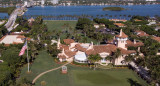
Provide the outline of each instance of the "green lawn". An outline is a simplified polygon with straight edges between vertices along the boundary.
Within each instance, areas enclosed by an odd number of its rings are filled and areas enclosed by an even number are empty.
[[[90,71],[91,70],[87,71],[81,71],[75,70],[71,72],[73,74],[71,74],[73,78],[72,77],[74,85],[77,86],[130,86],[132,84],[132,85],[136,83],[138,83],[142,85],[145,85],[146,86],[145,82],[140,79],[141,78],[136,77],[134,73],[131,71],[127,69],[119,70],[120,69],[116,69],[114,70],[98,71],[92,71],[94,70]],[[131,81],[132,83],[130,83]]]
[[[71,65],[67,65],[68,69],[68,74],[61,74],[61,69],[54,71],[48,73],[44,75],[38,79],[34,86],[40,86],[41,81],[46,81],[46,86],[130,86],[130,83],[138,83],[142,85],[143,86],[147,86],[147,84],[132,71],[128,69],[106,69],[108,70],[99,69],[95,70],[95,71],[87,67],[79,67]],[[31,70],[32,72],[31,74],[27,74],[26,72],[27,70],[27,66],[25,66],[22,70],[20,78],[17,81],[22,78],[25,77],[29,80],[31,81],[40,73],[45,71],[59,66],[63,64],[56,64],[53,60],[53,58],[48,55],[46,51],[41,51],[37,57],[35,61],[31,66]]]
[[[34,78],[39,74],[45,71],[56,67],[60,65],[58,64],[57,64],[53,61],[53,57],[52,57],[49,55],[48,54],[46,51],[40,51],[38,57],[37,55],[35,62],[34,60],[33,64],[30,65],[30,67],[31,73],[29,74],[27,74],[27,65],[24,65],[26,66],[22,68],[24,69],[22,69],[20,77],[17,81],[21,80],[20,79],[25,77],[26,78],[31,81],[34,79],[32,78]]]
[[[67,31],[66,30],[70,32],[70,37],[69,37],[70,39],[73,35],[74,37],[75,32],[74,34],[74,30],[77,30],[75,29],[77,21],[44,21],[44,22],[47,26],[49,31],[51,31],[55,30],[57,32],[61,31],[62,32],[64,32],[60,34],[60,38],[62,39],[66,39],[67,37],[67,33],[62,31]],[[97,41],[94,39],[88,38],[87,36],[87,42],[89,42],[90,44],[91,40],[94,44],[97,44]],[[83,42],[84,36],[84,34],[78,33],[76,34],[79,34],[81,36],[81,40],[80,38],[79,42]],[[71,30],[69,29],[70,27],[74,29]],[[54,37],[56,37],[56,34],[53,34]],[[79,32],[78,30],[77,32]],[[65,26],[66,25],[68,26]]]
[[[64,24],[68,24],[70,27],[75,28],[77,21],[46,21],[48,20],[44,21],[44,22],[47,26],[50,32],[51,31],[53,30],[60,31],[65,29]]]

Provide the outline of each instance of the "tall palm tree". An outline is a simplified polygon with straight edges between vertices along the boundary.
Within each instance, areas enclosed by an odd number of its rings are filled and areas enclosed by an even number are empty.
[[[107,56],[105,59],[110,61],[110,64],[112,62],[113,58],[112,56]]]
[[[119,49],[117,49],[116,52],[113,53],[113,57],[114,61],[113,63],[115,64],[115,60],[120,56],[121,56],[121,50]]]
[[[91,55],[88,57],[89,63],[93,63],[94,65],[94,70],[95,70],[97,66],[97,62],[102,59],[99,54],[95,54],[97,55]]]

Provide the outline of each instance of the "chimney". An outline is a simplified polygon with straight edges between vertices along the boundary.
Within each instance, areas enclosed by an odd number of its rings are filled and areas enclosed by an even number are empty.
[[[116,39],[114,35],[113,40],[115,40]]]
[[[60,44],[60,39],[59,37],[57,44],[57,48],[60,49],[60,45],[61,43]]]
[[[138,47],[138,52],[140,52],[140,47]]]
[[[136,39],[134,39],[134,44],[136,44]]]
[[[64,49],[63,47],[62,54],[65,54]]]
[[[122,28],[120,31],[120,36],[122,36]]]
[[[93,49],[93,42],[91,42],[91,44],[87,50]]]

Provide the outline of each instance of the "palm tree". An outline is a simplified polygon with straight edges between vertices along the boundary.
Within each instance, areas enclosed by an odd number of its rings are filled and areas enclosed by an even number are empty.
[[[97,39],[99,44],[100,44],[101,40],[102,42],[103,36],[99,31],[96,36],[96,40]]]
[[[112,62],[113,58],[112,56],[107,56],[105,59],[110,61],[110,64]]]
[[[94,65],[94,70],[95,70],[97,66],[97,62],[102,59],[99,54],[95,54],[97,55],[91,55],[88,57],[89,63],[93,63]]]
[[[134,56],[130,54],[126,56],[125,57],[125,62],[127,63],[131,63],[129,62],[134,61],[135,56]]]
[[[113,53],[113,57],[114,61],[113,63],[115,64],[115,60],[120,56],[121,56],[121,50],[119,49],[117,49],[116,52]]]

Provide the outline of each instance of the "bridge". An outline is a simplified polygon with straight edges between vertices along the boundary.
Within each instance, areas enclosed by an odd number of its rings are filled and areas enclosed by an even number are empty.
[[[18,8],[15,9],[11,14],[9,18],[7,24],[6,22],[5,26],[9,32],[13,30],[15,25],[15,21],[16,21],[18,15],[23,15],[24,13],[25,8],[26,10],[27,5],[25,3],[22,7]]]

